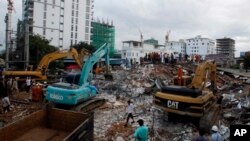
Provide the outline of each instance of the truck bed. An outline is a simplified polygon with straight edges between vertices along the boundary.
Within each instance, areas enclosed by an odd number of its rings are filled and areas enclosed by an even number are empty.
[[[86,114],[73,111],[64,110],[53,108],[46,109],[40,110],[18,121],[8,125],[3,128],[0,128],[0,141],[57,141],[82,141],[86,140],[91,141],[93,140],[93,113]]]
[[[57,141],[61,141],[70,133],[68,132],[57,130],[52,129],[47,127],[41,126],[37,127],[36,127],[28,131],[18,138],[13,140],[16,141],[52,141],[50,140]]]

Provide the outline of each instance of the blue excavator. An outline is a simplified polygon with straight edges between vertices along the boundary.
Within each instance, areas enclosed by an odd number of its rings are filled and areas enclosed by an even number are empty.
[[[85,62],[81,72],[80,78],[78,84],[69,83],[61,82],[55,83],[47,87],[46,94],[46,100],[47,100],[51,103],[58,105],[65,105],[69,107],[73,107],[73,110],[79,111],[86,112],[102,105],[106,102],[105,101],[104,99],[95,98],[97,93],[97,88],[94,86],[90,84],[91,72],[93,70],[93,66],[103,57],[105,57],[106,66],[106,71],[105,78],[109,80],[110,80],[114,79],[108,68],[109,64],[109,50],[110,44],[104,44],[91,55],[89,56]]]

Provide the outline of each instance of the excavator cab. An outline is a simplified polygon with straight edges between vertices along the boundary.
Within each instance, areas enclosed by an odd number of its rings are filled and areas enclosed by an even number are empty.
[[[188,84],[189,77],[185,78],[184,76],[177,76],[174,78],[177,85],[173,85],[167,86],[162,87],[160,91],[156,92],[154,96],[154,102],[155,106],[165,111],[170,115],[188,116],[195,118],[199,118],[199,127],[208,127],[214,123],[217,119],[219,111],[216,98],[213,92],[206,87],[206,83],[210,80],[213,88],[216,88],[216,65],[214,61],[206,61],[198,66],[190,84]],[[179,78],[184,82],[180,83]]]
[[[109,65],[103,64],[103,61],[102,63],[100,59],[97,63],[94,72],[95,70],[95,74],[105,73],[104,74],[104,76],[105,80],[112,81],[114,80],[112,79],[114,79],[112,74],[111,71],[111,65]]]

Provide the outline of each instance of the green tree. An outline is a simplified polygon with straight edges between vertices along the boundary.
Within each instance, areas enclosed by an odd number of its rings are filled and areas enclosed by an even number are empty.
[[[91,53],[95,52],[97,50],[94,48],[95,47],[84,42],[80,42],[77,44],[71,46],[74,48],[80,53],[80,52],[83,48],[87,50]]]
[[[29,47],[30,55],[30,64],[34,66],[38,65],[38,64],[42,58],[43,56],[47,54],[55,51],[59,49],[55,47],[50,45],[49,44],[50,41],[41,37],[40,35],[32,35],[29,37],[30,43],[29,45],[30,49]]]

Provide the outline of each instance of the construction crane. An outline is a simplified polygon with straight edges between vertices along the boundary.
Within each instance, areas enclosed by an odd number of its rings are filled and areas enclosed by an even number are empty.
[[[169,37],[171,30],[169,30],[166,35],[165,38],[166,43],[169,42]]]
[[[8,11],[5,18],[6,28],[6,69],[10,68],[9,67],[9,52],[11,40],[11,26],[12,12],[14,9],[13,4],[13,0],[6,0],[8,1],[8,5],[7,9]]]

